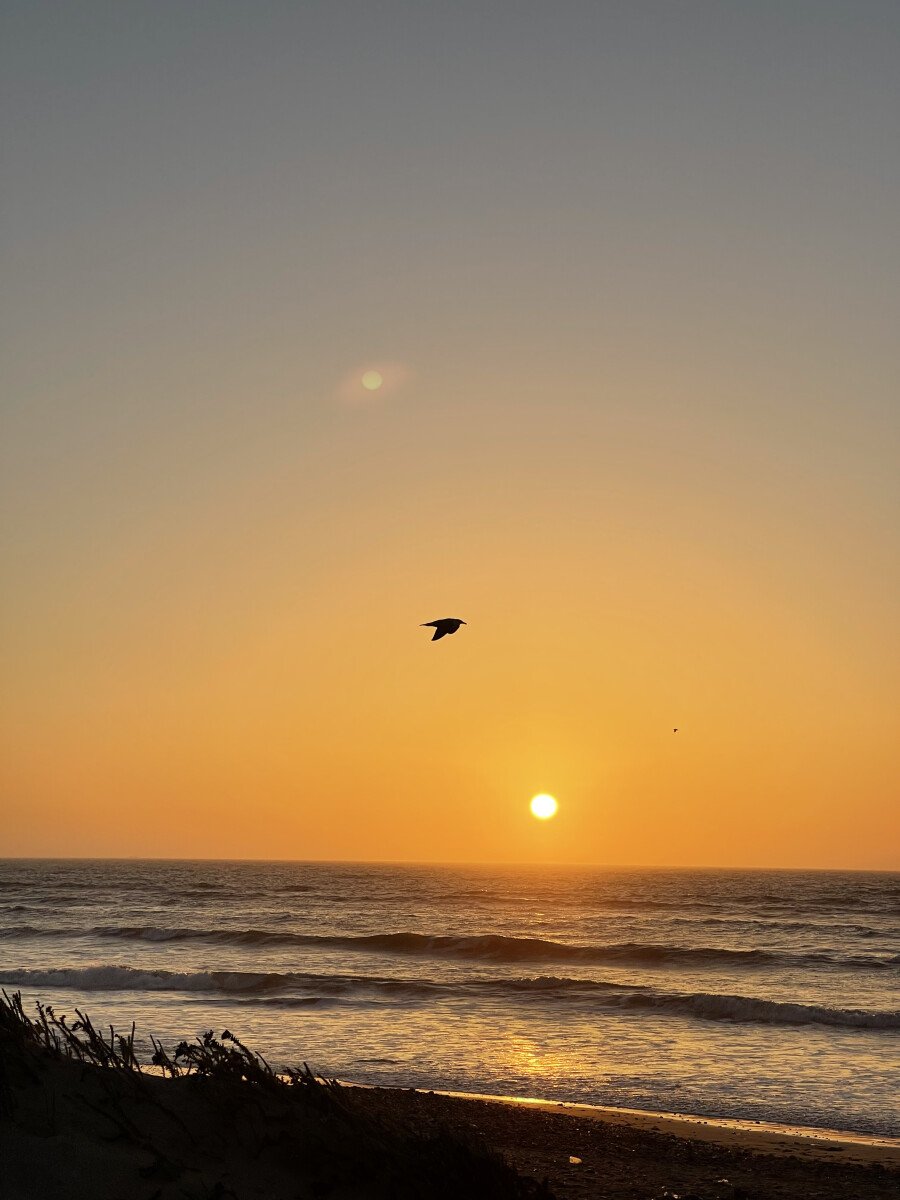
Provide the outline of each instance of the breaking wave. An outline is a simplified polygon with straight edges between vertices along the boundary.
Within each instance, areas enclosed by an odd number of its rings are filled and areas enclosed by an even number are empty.
[[[508,1001],[525,998],[579,1011],[634,1011],[651,1010],[707,1020],[784,1025],[819,1025],[878,1030],[900,1029],[900,1010],[863,1010],[767,1000],[756,997],[714,993],[678,993],[637,986],[545,976],[513,979],[476,978],[451,982],[371,976],[329,975],[296,972],[202,971],[197,972],[136,968],[118,965],[97,965],[81,968],[0,970],[0,984],[25,988],[59,988],[87,992],[136,991],[149,992],[164,991],[213,993],[229,999],[288,1008],[330,1003],[405,1003],[465,997]]]

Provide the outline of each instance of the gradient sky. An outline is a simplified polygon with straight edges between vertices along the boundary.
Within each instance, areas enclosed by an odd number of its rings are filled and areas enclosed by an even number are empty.
[[[866,1],[734,2],[211,0],[59,4],[3,0],[3,724],[0,854],[542,861],[690,865],[899,867],[897,498],[900,276],[900,6]],[[434,646],[418,623],[451,614],[470,624]],[[555,820],[535,822],[527,803],[540,790],[560,799]],[[373,368],[386,378],[376,393],[358,383]]]

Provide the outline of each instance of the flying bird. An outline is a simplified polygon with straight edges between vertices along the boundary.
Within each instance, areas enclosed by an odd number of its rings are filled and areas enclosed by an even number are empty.
[[[444,618],[425,623],[422,623],[422,627],[434,627],[435,631],[431,640],[435,641],[445,636],[455,634],[458,630],[460,626],[467,623],[459,618]]]
[[[677,728],[673,728],[673,733],[676,733],[680,730]]]

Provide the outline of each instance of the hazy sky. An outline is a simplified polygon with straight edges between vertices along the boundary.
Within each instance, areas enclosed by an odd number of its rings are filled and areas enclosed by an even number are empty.
[[[61,4],[3,0],[3,723],[0,853],[898,867],[898,314],[900,310],[900,5],[866,0],[778,2],[198,0]],[[419,622],[460,615],[469,625],[435,645]],[[539,824],[526,807],[539,790],[558,796],[559,816]],[[359,379],[375,369],[385,384],[369,393]]]

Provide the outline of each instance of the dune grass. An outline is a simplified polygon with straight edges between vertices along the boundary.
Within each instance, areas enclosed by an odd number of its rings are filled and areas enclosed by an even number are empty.
[[[7,1158],[40,1152],[41,1162],[34,1166],[41,1196],[106,1195],[97,1189],[97,1164],[107,1161],[121,1193],[152,1199],[255,1196],[261,1179],[267,1196],[365,1198],[489,1198],[499,1200],[552,1200],[547,1186],[522,1177],[478,1142],[441,1129],[426,1136],[410,1128],[386,1100],[381,1112],[359,1102],[354,1090],[314,1075],[306,1064],[282,1075],[226,1029],[218,1038],[211,1030],[192,1042],[182,1041],[171,1054],[152,1038],[152,1072],[145,1069],[135,1052],[135,1026],[126,1034],[99,1031],[80,1009],[72,1022],[40,1002],[30,1016],[19,993],[0,996],[0,1129]],[[57,1193],[50,1164],[55,1140],[61,1148],[85,1145],[89,1176],[79,1183],[76,1162],[61,1164]],[[19,1162],[20,1176],[28,1187],[28,1166]]]

